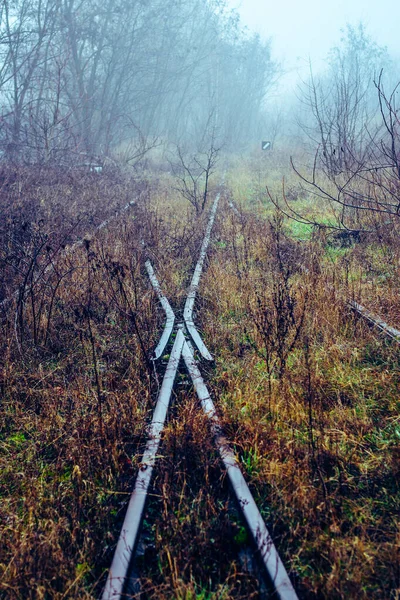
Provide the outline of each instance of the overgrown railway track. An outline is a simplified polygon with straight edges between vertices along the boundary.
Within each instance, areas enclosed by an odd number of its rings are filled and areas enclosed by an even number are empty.
[[[133,491],[131,496],[101,600],[116,600],[123,597],[129,584],[130,570],[138,541],[147,497],[169,407],[178,366],[182,358],[204,412],[210,422],[210,430],[229,479],[236,501],[255,546],[256,552],[274,589],[276,596],[282,600],[295,600],[297,596],[280,557],[241,471],[236,457],[224,435],[217,412],[200,370],[201,365],[196,358],[192,342],[203,359],[211,361],[212,357],[195,326],[193,318],[193,309],[220,197],[218,193],[213,204],[199,256],[188,292],[183,313],[183,322],[175,324],[175,314],[161,288],[150,261],[146,261],[146,268],[151,283],[165,312],[166,322],[161,338],[154,352],[154,360],[158,360],[163,354],[165,348],[174,331],[176,335],[158,397],[148,433],[148,438]]]
[[[196,393],[203,411],[209,421],[210,431],[218,450],[238,505],[253,541],[258,556],[275,591],[276,596],[283,600],[297,597],[286,571],[239,467],[238,462],[223,432],[217,411],[202,375],[203,361],[213,361],[212,356],[195,325],[194,307],[219,201],[219,194],[212,207],[199,257],[188,292],[180,321],[164,294],[150,259],[145,264],[150,283],[165,313],[166,321],[160,340],[154,351],[155,364],[162,358],[168,344],[174,339],[168,363],[151,423],[148,429],[148,441],[140,463],[137,477],[102,598],[108,600],[128,597],[128,586],[131,575],[131,567],[140,534],[142,521],[163,434],[179,364],[184,363],[188,377]],[[341,304],[367,321],[375,330],[400,344],[400,332],[354,300],[342,299]],[[126,211],[133,205],[133,200],[117,213],[96,227],[95,232],[105,228],[117,216]],[[0,303],[2,309],[15,298],[21,303],[31,288],[27,286],[21,298],[20,291]],[[58,256],[72,252],[84,244],[82,239],[60,252]],[[234,213],[243,223],[243,215],[232,202],[227,202]],[[47,274],[54,266],[50,264],[43,267],[40,276]],[[35,278],[32,287],[39,283],[40,278]]]
[[[400,345],[400,330],[393,327],[388,324],[382,319],[354,300],[348,300],[347,305],[350,310],[354,311],[357,315],[365,320],[369,324],[376,329],[385,336],[396,342]]]

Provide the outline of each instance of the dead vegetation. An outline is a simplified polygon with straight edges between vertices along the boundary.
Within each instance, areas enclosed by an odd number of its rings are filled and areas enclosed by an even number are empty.
[[[200,247],[206,214],[199,217],[171,193],[168,175],[151,184],[114,178],[118,175],[86,176],[81,183],[64,181],[64,175],[36,178],[28,172],[7,176],[12,194],[3,185],[1,200],[7,219],[1,224],[2,298],[12,296],[12,302],[2,305],[0,374],[2,535],[0,595],[5,598],[99,598],[111,559],[145,439],[158,383],[150,358],[164,319],[143,269],[144,258],[150,257],[172,306],[180,307]],[[234,443],[253,493],[301,598],[397,598],[399,585],[399,564],[396,559],[399,461],[398,387],[399,371],[398,349],[348,313],[342,300],[349,295],[366,299],[353,265],[373,271],[374,240],[366,239],[339,250],[317,231],[306,244],[293,239],[279,215],[234,211],[222,200],[198,300],[196,320],[216,358],[215,368],[205,369],[228,436]],[[257,576],[246,568],[248,536],[236,513],[203,414],[183,376],[182,368],[146,515],[140,551],[136,561],[143,597],[191,599],[260,598]],[[394,306],[394,280],[390,275],[382,285],[381,305]],[[96,226],[132,199],[135,206],[95,233]],[[395,236],[385,238],[386,269],[397,252]],[[69,253],[64,247],[88,232],[84,243]],[[73,196],[86,218],[79,219],[67,199]]]
[[[249,215],[240,224],[233,211],[224,222],[220,236],[225,243],[216,248],[203,287],[207,310],[202,323],[213,342],[217,364],[214,380],[214,392],[219,398],[219,406],[240,450],[242,462],[262,510],[295,581],[300,581],[300,598],[395,598],[399,587],[399,564],[395,554],[398,542],[397,514],[399,506],[398,471],[399,465],[398,398],[399,374],[398,345],[381,338],[349,313],[343,301],[350,289],[342,286],[342,270],[326,259],[326,245],[317,237],[302,247],[281,231],[281,216],[271,217],[268,222]]]

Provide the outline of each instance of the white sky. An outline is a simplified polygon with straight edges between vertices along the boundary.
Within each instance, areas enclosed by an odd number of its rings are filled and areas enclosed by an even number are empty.
[[[292,87],[297,77],[296,73],[306,73],[309,57],[316,72],[321,67],[330,48],[340,43],[341,31],[347,24],[357,25],[361,20],[365,25],[367,31],[379,45],[387,46],[392,57],[400,59],[400,0],[226,0],[229,7],[236,8],[241,16],[242,23],[252,30],[258,31],[265,38],[271,37],[273,58],[282,62],[285,69],[291,71],[282,82],[287,87]]]

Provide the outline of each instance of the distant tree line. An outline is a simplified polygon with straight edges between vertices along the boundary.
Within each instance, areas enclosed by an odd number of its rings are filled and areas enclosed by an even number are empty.
[[[0,11],[0,151],[7,160],[25,163],[62,163],[83,155],[108,155],[116,148],[133,140],[144,148],[150,139],[161,138],[178,143],[191,139],[198,141],[205,126],[211,119],[227,145],[240,145],[257,134],[266,94],[276,75],[277,68],[271,59],[269,44],[243,30],[236,13],[228,12],[219,0],[2,0]]]

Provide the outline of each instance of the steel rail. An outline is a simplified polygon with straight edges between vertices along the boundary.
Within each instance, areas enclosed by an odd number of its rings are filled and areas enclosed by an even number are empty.
[[[103,593],[102,600],[118,600],[123,593],[127,580],[129,566],[137,543],[145,504],[163,428],[168,408],[174,382],[180,359],[185,338],[183,332],[183,324],[178,326],[178,333],[170,357],[157,401],[141,465],[130,500]],[[188,319],[195,336],[197,332],[200,345],[199,350],[204,345],[203,351],[208,352],[199,335],[192,320],[193,305],[208,245],[220,195],[218,194],[214,202],[201,249],[201,255],[196,267],[190,290],[192,294],[192,303],[188,305]],[[167,299],[162,292],[149,259],[145,264],[151,283],[167,316],[167,320],[160,341],[155,350],[156,357],[160,357],[172,332],[175,315]]]
[[[178,330],[157,401],[149,431],[149,436],[140,466],[134,489],[129,502],[127,510],[102,597],[102,600],[115,600],[121,598],[128,576],[128,571],[138,539],[147,495],[166,417],[184,342],[182,326],[178,326]]]
[[[210,420],[213,436],[230,481],[231,487],[236,497],[238,505],[257,548],[261,559],[276,592],[280,600],[296,600],[297,596],[284,566],[246,482],[237,461],[236,457],[222,431],[221,425],[213,402],[199,370],[195,359],[186,342],[183,345],[182,353],[187,369],[190,375],[196,392],[205,413]]]
[[[127,210],[133,205],[135,204],[135,201],[130,201],[120,210],[115,214],[107,219],[101,223],[94,229],[93,234],[105,228],[109,223]],[[84,242],[84,238],[81,238],[60,252],[61,256],[67,256],[73,252],[77,248],[82,246]],[[27,289],[28,292],[35,286],[39,279],[45,275],[50,271],[53,266],[52,262],[46,266],[43,272]],[[19,289],[15,292],[10,297],[3,299],[0,303],[0,307],[5,306],[19,295]]]
[[[185,304],[183,316],[188,331],[200,353],[206,360],[212,361],[213,358],[201,338],[197,330],[193,321],[193,309],[205,258],[210,240],[211,232],[213,226],[218,205],[220,198],[220,193],[218,193],[214,201],[210,214],[210,216],[201,248],[199,258],[195,268]]]
[[[155,359],[157,359],[161,357],[173,330],[175,319],[174,313],[167,299],[162,292],[161,288],[149,259],[144,263],[151,283],[166,314],[166,321],[162,335],[158,344],[154,351]]]
[[[348,306],[366,320],[372,325],[377,328],[383,333],[390,338],[400,344],[400,331],[389,325],[379,317],[355,301],[351,300],[346,302]]]
[[[241,216],[242,216],[240,212],[231,200],[229,200],[228,203],[229,206],[238,217],[241,218]]]

